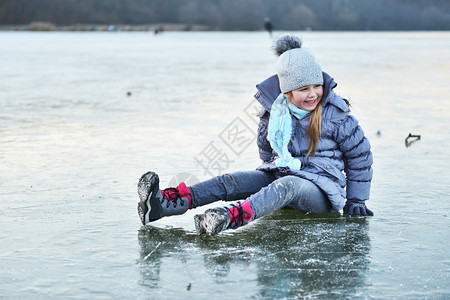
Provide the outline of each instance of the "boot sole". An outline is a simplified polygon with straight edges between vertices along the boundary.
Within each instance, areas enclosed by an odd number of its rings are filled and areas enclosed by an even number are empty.
[[[199,215],[195,215],[194,217],[194,220],[196,231],[198,235],[205,234],[206,232],[205,228],[204,227],[204,219],[205,215],[203,214]]]
[[[224,218],[223,214],[214,210],[215,209],[209,209],[205,211],[204,223],[203,221],[205,230],[208,235],[215,235],[226,229],[228,227],[229,221],[227,218]]]
[[[140,217],[142,224],[144,225],[150,222],[155,221],[161,218],[162,210],[159,200],[155,197],[157,192],[159,191],[159,178],[157,174],[153,172],[149,172],[141,176],[138,185],[138,191],[142,190],[142,186],[145,185],[145,189],[147,193],[144,198],[139,192],[140,200],[138,204],[138,213]]]

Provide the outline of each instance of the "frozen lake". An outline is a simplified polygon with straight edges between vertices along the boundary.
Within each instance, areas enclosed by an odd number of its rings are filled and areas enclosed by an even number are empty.
[[[255,169],[260,164],[252,131],[256,132],[254,93],[256,84],[273,74],[276,58],[271,51],[271,40],[265,32],[169,32],[156,36],[150,33],[57,33],[0,32],[0,299],[228,299],[450,299],[450,293],[450,154],[450,84],[450,32],[363,32],[359,33],[299,32],[305,46],[313,49],[321,66],[338,82],[337,93],[351,101],[352,109],[371,142],[374,156],[374,176],[371,199],[366,203],[376,214],[370,218],[350,218],[340,215],[306,216],[292,210],[280,210],[239,230],[212,237],[194,235],[193,215],[205,208],[158,221],[152,226],[141,227],[136,209],[137,201],[136,184],[142,173],[152,169],[160,174],[163,188],[188,176],[188,183],[226,172]],[[421,135],[421,139],[406,147],[405,140],[409,133]],[[236,129],[245,133],[237,142],[229,136]]]

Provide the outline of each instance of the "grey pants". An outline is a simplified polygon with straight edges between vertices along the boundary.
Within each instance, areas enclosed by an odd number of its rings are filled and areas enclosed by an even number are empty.
[[[331,204],[324,192],[313,183],[309,181],[296,176],[291,176],[277,177],[275,173],[255,170],[257,171],[238,172],[221,175],[194,185],[189,187],[192,198],[192,207],[197,207],[221,200],[227,201],[242,200],[246,200],[250,201],[255,218],[259,218],[283,207],[290,207],[304,212],[308,212],[317,214],[329,212],[331,209]]]

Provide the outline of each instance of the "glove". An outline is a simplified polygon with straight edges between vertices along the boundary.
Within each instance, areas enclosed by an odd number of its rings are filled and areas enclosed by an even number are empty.
[[[365,201],[361,200],[347,200],[347,201],[343,209],[344,213],[349,215],[366,216],[372,216],[375,214],[365,206]]]

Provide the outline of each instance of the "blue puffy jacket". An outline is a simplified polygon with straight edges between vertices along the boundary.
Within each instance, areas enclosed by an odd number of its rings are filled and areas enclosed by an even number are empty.
[[[365,136],[356,118],[350,115],[350,109],[347,101],[334,93],[333,89],[338,86],[328,74],[323,72],[324,83],[323,87],[324,91],[322,99],[322,119],[321,134],[315,156],[306,157],[308,150],[306,131],[309,120],[309,115],[299,120],[293,116],[293,133],[288,148],[292,156],[301,160],[302,166],[300,170],[292,170],[287,167],[277,167],[273,162],[277,155],[266,138],[271,106],[274,101],[280,93],[278,77],[274,75],[257,85],[258,92],[254,95],[256,99],[263,107],[259,114],[260,118],[257,141],[259,149],[259,154],[264,163],[257,169],[268,171],[275,171],[282,175],[295,175],[309,180],[313,182],[326,193],[332,205],[332,211],[338,211],[344,207],[346,198],[350,200],[369,200],[371,180],[373,172],[371,167],[373,160],[369,142]]]

